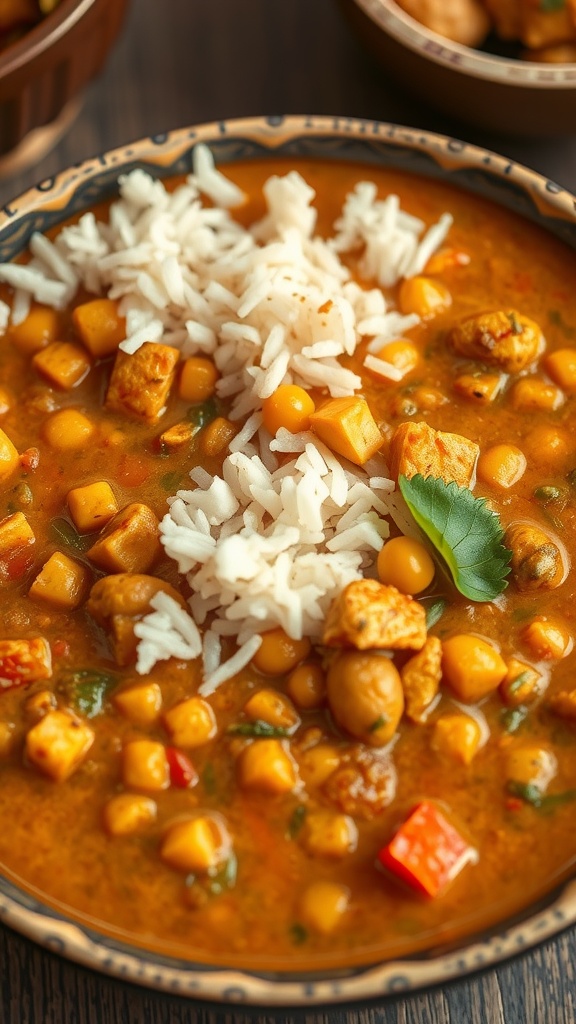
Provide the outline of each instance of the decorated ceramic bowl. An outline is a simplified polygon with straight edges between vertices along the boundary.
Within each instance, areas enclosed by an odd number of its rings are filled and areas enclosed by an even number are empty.
[[[385,73],[391,76],[413,95],[448,115],[491,131],[520,137],[572,135],[576,108],[576,65],[529,62],[511,56],[494,54],[465,46],[439,35],[413,18],[392,0],[343,0],[343,8],[364,43],[380,62]]]
[[[41,643],[37,637],[27,651],[28,661],[19,662],[20,653],[9,656],[0,642],[3,675],[7,677],[1,699],[16,702],[14,685],[26,678],[32,661],[41,671],[30,691],[24,690],[26,733],[15,710],[13,726],[4,703],[2,717],[2,771],[16,773],[16,785],[24,785],[24,771],[36,780],[26,800],[19,800],[17,820],[2,803],[0,813],[9,815],[0,845],[0,918],[5,924],[50,950],[96,970],[146,986],[193,998],[237,1005],[297,1006],[324,1005],[372,999],[420,989],[491,967],[555,935],[576,921],[576,896],[570,870],[569,814],[573,791],[564,784],[562,762],[568,744],[559,745],[557,755],[547,757],[551,740],[542,741],[541,756],[527,749],[523,723],[530,714],[542,729],[550,727],[550,715],[559,714],[555,727],[570,736],[570,697],[555,696],[556,704],[542,704],[553,657],[569,669],[572,649],[559,624],[546,641],[556,654],[527,655],[528,643],[544,643],[546,614],[524,639],[523,655],[529,663],[513,671],[496,648],[491,648],[491,681],[469,687],[473,672],[459,672],[460,663],[474,665],[474,647],[463,657],[445,655],[444,672],[450,681],[450,695],[417,696],[429,708],[419,711],[405,675],[407,713],[412,716],[396,743],[387,737],[390,711],[376,718],[367,731],[341,709],[334,681],[328,680],[328,698],[334,718],[317,727],[318,702],[303,695],[294,680],[278,684],[285,708],[299,709],[295,720],[309,722],[303,739],[287,753],[295,731],[290,725],[274,730],[261,706],[256,716],[236,710],[241,721],[224,726],[231,752],[241,765],[240,785],[249,792],[254,782],[263,785],[259,767],[245,753],[264,743],[277,772],[272,789],[266,781],[251,806],[250,827],[244,833],[238,817],[233,826],[224,824],[231,804],[227,795],[215,811],[198,818],[199,792],[207,803],[214,802],[219,780],[211,761],[204,763],[201,745],[191,750],[178,722],[167,711],[161,725],[151,727],[141,706],[137,723],[132,717],[118,740],[107,725],[99,738],[99,722],[109,716],[115,730],[123,714],[133,715],[134,677],[121,683],[118,692],[107,689],[121,670],[101,671],[93,665],[75,673],[65,666],[53,695],[46,691],[46,677],[50,678],[49,645],[55,665],[68,658],[74,641],[75,619],[69,619],[67,636]],[[0,211],[0,264],[18,259],[38,232],[54,238],[57,226],[97,206],[100,213],[118,194],[118,177],[142,170],[158,179],[178,178],[180,183],[193,169],[199,181],[203,172],[197,157],[199,145],[205,161],[211,152],[218,170],[235,178],[235,167],[242,167],[241,182],[249,181],[254,166],[263,180],[269,167],[276,172],[295,162],[302,174],[319,175],[324,167],[340,181],[353,173],[359,181],[390,174],[401,191],[415,189],[426,211],[429,195],[439,189],[443,200],[452,195],[459,212],[470,203],[480,224],[475,230],[479,247],[488,243],[491,219],[502,223],[505,236],[517,236],[525,252],[528,238],[550,247],[551,270],[576,248],[575,198],[541,176],[495,154],[457,140],[395,125],[336,117],[310,116],[243,119],[187,128],[136,142],[60,173],[13,200]],[[410,249],[413,268],[405,280],[428,281],[426,295],[445,296],[441,311],[436,303],[434,315],[447,315],[446,285],[440,280],[445,273],[455,290],[459,274],[466,274],[476,256],[457,231],[451,243],[446,219],[434,236],[427,234],[423,249]],[[390,348],[365,364],[386,387],[397,386],[403,414],[420,426],[423,418],[415,414],[414,402],[444,403],[430,373],[406,389],[402,389],[403,370]],[[125,748],[153,727],[156,768],[161,727],[171,734],[161,745],[161,760],[170,751],[166,772],[158,785],[139,776],[141,787],[119,760]],[[522,859],[534,848],[539,857],[547,851],[552,857],[546,874],[525,897],[525,884],[515,886],[517,847],[510,853],[511,875],[502,870],[502,861],[490,855],[498,842],[524,843]],[[308,806],[294,774],[286,785],[286,773],[301,771],[308,786],[310,765],[306,758],[325,729],[330,730],[328,771],[322,770],[329,789],[316,793]],[[80,525],[73,512],[71,521],[58,518],[58,545],[79,542],[64,563],[71,571],[92,572],[86,557],[98,560],[97,544],[87,552]],[[402,763],[401,746],[418,735],[426,737],[418,758],[410,759],[425,766],[414,791],[402,796],[401,769],[392,769],[391,757]],[[188,921],[206,913],[188,946],[179,916],[171,934],[158,931],[157,922],[168,914],[167,897],[186,892]],[[378,444],[368,457],[358,454],[354,437],[349,437],[344,460],[360,489],[362,472],[370,472],[371,486],[385,495],[391,491],[370,463]],[[488,374],[479,357],[467,383],[459,385],[471,402],[484,401],[500,371],[492,368]],[[481,762],[500,786],[497,801],[475,803],[474,758],[488,758]],[[139,691],[158,676],[174,695],[187,668],[182,658],[172,669],[146,667],[140,672]],[[521,275],[512,285],[500,245],[487,262],[504,287],[531,290],[528,265],[513,270]],[[46,406],[46,389],[32,388],[33,407],[49,418],[65,413],[76,393],[54,386],[48,395],[69,394],[60,410],[54,395]],[[111,774],[98,768],[103,749],[115,764],[105,805],[102,788],[97,791],[95,810],[88,810],[82,787]],[[246,676],[239,667],[239,688],[268,695],[278,672],[267,665]],[[74,811],[51,839],[42,830],[63,811],[58,788],[71,785],[80,796]],[[9,562],[8,581],[32,579],[36,595],[51,582],[24,558]],[[562,515],[571,502],[568,494],[546,476],[541,497],[548,514]],[[96,831],[104,814],[108,836],[95,833],[81,858],[74,838],[70,850],[60,852],[58,844],[85,829],[84,814]],[[545,325],[548,331],[575,333],[567,318],[562,282],[557,281],[556,305]],[[182,846],[182,826],[195,828],[193,842],[216,857],[206,874],[200,861],[193,870],[186,841]],[[552,381],[543,384],[540,395],[556,395],[558,409],[570,381],[558,379],[571,371],[553,361],[548,367]],[[239,192],[223,184],[208,166],[212,201],[233,207],[239,200]],[[58,871],[49,869],[54,856],[61,865],[70,854],[72,865],[84,860],[89,875],[69,892],[64,888],[76,869]],[[422,606],[428,608],[443,643],[451,630],[441,628],[447,599],[431,601],[425,595]],[[165,799],[170,801],[171,815],[187,801],[191,812],[157,828],[154,815]],[[436,728],[448,708],[451,720],[466,721],[465,743],[452,744],[450,729]],[[287,843],[286,866],[260,894],[258,876],[264,869],[270,872]],[[360,843],[362,871],[339,874],[342,856],[354,851]],[[70,278],[38,238],[32,245],[36,260],[47,257],[62,275],[61,286]],[[155,195],[138,175],[131,180],[133,213],[143,195]],[[516,343],[526,329],[521,313],[510,312],[508,335]],[[55,446],[51,471],[56,479],[62,433],[51,429],[42,438]],[[496,614],[503,601],[504,581],[501,577],[491,592],[487,615]],[[152,829],[143,847],[130,845],[133,822]],[[18,829],[24,829],[29,854],[10,860]],[[322,638],[328,649],[340,643],[338,617],[332,612],[332,628]],[[323,826],[312,827],[318,801],[339,800],[340,813],[329,819],[335,805],[320,806]],[[297,909],[285,916],[285,906],[295,885],[305,885]],[[148,887],[159,899],[158,910],[139,917]],[[509,631],[526,629],[531,613],[523,603]],[[553,861],[555,843],[549,842],[550,830],[557,828],[565,848],[559,862]],[[408,333],[424,329],[418,315],[406,313],[402,328]],[[389,919],[396,921],[394,933],[379,945],[377,933]],[[424,821],[426,842],[417,841],[411,860],[405,852]],[[95,223],[88,219],[81,230],[88,233],[70,235],[78,251],[78,238],[91,238]],[[419,236],[425,224],[407,213],[404,225]],[[32,447],[21,456],[32,475],[38,467]],[[41,373],[45,375],[47,347],[43,344],[34,357]],[[111,908],[123,892],[126,899],[121,918],[113,920]],[[507,368],[499,387],[516,386],[513,368]],[[10,607],[11,635],[20,628],[21,614]],[[424,613],[408,595],[404,598],[420,624]],[[159,842],[162,856],[156,863],[135,860],[143,854],[154,857]],[[440,754],[435,769],[426,769],[431,748]],[[512,769],[506,769],[508,750],[521,752]],[[144,698],[148,711],[158,696],[159,685]],[[452,601],[461,601],[451,584],[440,583]],[[345,767],[336,787],[330,788],[330,773]],[[18,324],[7,333],[26,347]],[[211,693],[200,687],[205,705],[218,685],[213,674]],[[234,859],[231,853],[231,833],[241,835]],[[479,479],[489,480],[491,463],[483,464]],[[17,499],[30,500],[28,484],[17,492]],[[297,880],[294,864],[303,864],[304,882]],[[92,362],[85,356],[86,367],[76,380],[80,386]],[[481,633],[488,631],[484,619],[476,618],[476,629]],[[126,220],[117,220],[126,237],[132,238]],[[22,747],[10,747],[13,733],[21,736]],[[166,876],[166,893],[157,889],[159,875]],[[53,754],[50,747],[55,732],[62,741]],[[8,615],[8,590],[3,590],[3,615]],[[229,694],[227,704],[217,704],[219,715],[236,699]],[[110,358],[107,352],[92,357],[95,365]],[[364,932],[354,930],[353,920],[362,921],[365,917]],[[192,195],[181,194],[177,204],[194,201]],[[50,614],[41,619],[42,628],[50,631]],[[99,632],[98,651],[105,650],[104,633]],[[259,865],[249,881],[250,858]],[[538,412],[530,411],[531,426],[538,425]],[[6,446],[6,462],[19,457]],[[314,900],[306,888],[309,880],[315,883]],[[380,319],[385,316],[375,292],[371,301],[378,304]],[[116,876],[115,859],[123,861],[122,873]],[[267,911],[264,925],[259,914],[258,902]],[[237,885],[251,898],[242,904]],[[476,508],[480,520],[494,513]],[[348,684],[343,676],[336,676],[337,688]],[[280,943],[281,955],[273,955],[272,943]],[[148,445],[160,458],[171,454]],[[211,936],[203,952],[202,931]],[[527,777],[536,759],[538,775]],[[507,636],[500,637],[500,649],[505,653]],[[23,673],[14,675],[14,656]],[[0,268],[4,281],[17,281]],[[166,434],[163,443],[168,450],[173,439]],[[549,459],[556,458],[557,444],[553,443]],[[456,412],[463,424],[465,404]],[[43,849],[40,862],[30,851]],[[392,801],[397,774],[397,805]],[[131,475],[142,465],[131,461]],[[122,429],[106,436],[121,439]],[[168,634],[173,626],[165,623],[161,629]],[[129,486],[139,488],[139,481],[131,478]],[[71,742],[66,731],[73,728],[75,738]],[[274,840],[269,854],[265,854],[270,837]],[[489,894],[499,885],[495,902]],[[110,579],[97,570],[97,580]],[[4,802],[9,774],[2,788]],[[429,324],[432,311],[422,313]],[[378,905],[376,922],[371,904]],[[475,500],[465,486],[468,502]],[[446,803],[455,803],[453,816]],[[408,502],[418,499],[406,491]],[[249,941],[261,944],[248,950]],[[214,226],[216,212],[208,213]],[[497,543],[492,530],[489,544]],[[435,211],[424,214],[434,221]],[[524,373],[519,381],[533,380]],[[333,270],[334,250],[328,264]],[[548,428],[545,415],[540,428]],[[462,784],[453,785],[457,773]],[[1,420],[9,433],[8,419]],[[364,433],[364,444],[373,436]],[[321,437],[321,421],[315,429]],[[127,464],[122,463],[126,483]],[[101,880],[94,885],[95,871]],[[268,915],[269,904],[277,909]],[[302,188],[291,179],[293,189]],[[130,803],[136,793],[139,803]]]

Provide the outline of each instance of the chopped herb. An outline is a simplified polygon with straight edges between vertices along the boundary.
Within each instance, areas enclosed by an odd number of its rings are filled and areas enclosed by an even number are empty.
[[[559,487],[551,485],[543,485],[534,490],[533,494],[536,499],[544,504],[546,504],[559,501],[564,495]]]
[[[566,0],[540,0],[540,5],[539,9],[544,11],[549,12],[556,10],[563,10],[566,6]]]
[[[197,428],[196,432],[204,427],[218,416],[218,411],[214,399],[211,399],[201,404],[191,407],[188,411],[188,420]]]
[[[117,682],[117,677],[113,674],[90,669],[84,669],[67,673],[62,675],[59,682],[72,706],[80,713],[89,718],[94,718],[103,712],[106,698],[109,691]]]
[[[561,793],[544,795],[538,787],[533,784],[527,784],[510,780],[507,785],[507,789],[510,794],[523,800],[527,803],[545,813],[549,813],[566,803],[572,802],[576,800],[576,790],[567,790]]]
[[[524,684],[529,682],[531,678],[532,674],[530,670],[525,670],[512,680],[508,688],[510,693],[512,694],[518,691]]]
[[[297,922],[290,926],[290,934],[293,942],[297,945],[303,944],[308,939],[308,931],[301,923]]]
[[[58,542],[81,552],[85,552],[92,542],[92,538],[79,535],[72,525],[66,519],[58,518],[51,521],[51,531]]]
[[[306,807],[302,803],[295,808],[288,825],[287,834],[288,838],[293,839],[297,836],[303,826],[307,811]]]
[[[178,471],[173,471],[165,474],[160,478],[160,484],[164,490],[171,493],[177,490],[182,478],[182,473]]]
[[[501,714],[503,727],[508,733],[515,733],[527,717],[528,709],[525,705],[519,705],[518,707],[506,710]]]
[[[377,731],[381,728],[387,724],[388,720],[385,715],[381,714],[369,727],[369,732],[372,733]]]
[[[485,499],[475,497],[469,489],[452,482],[447,484],[439,477],[416,475],[410,479],[401,475],[399,479],[400,490],[415,520],[444,560],[459,591],[471,600],[481,602],[493,600],[507,587],[506,577],[510,570],[511,553],[503,544],[504,535],[498,515],[487,507]]]
[[[223,891],[233,888],[236,883],[237,877],[237,859],[234,854],[231,854],[222,867],[208,882],[208,891],[213,895],[220,895]]]
[[[212,762],[207,762],[202,773],[201,779],[206,795],[212,795],[215,793],[217,786],[215,770]]]
[[[257,720],[253,722],[243,722],[230,725],[227,730],[229,734],[254,737],[286,737],[290,735],[290,730],[285,727],[280,727],[274,726],[262,720]]]
[[[522,328],[514,312],[507,313],[507,318],[508,318],[514,335],[518,335],[522,334]]]
[[[430,605],[426,610],[426,628],[428,632],[441,618],[447,606],[447,601],[443,598],[439,598]]]

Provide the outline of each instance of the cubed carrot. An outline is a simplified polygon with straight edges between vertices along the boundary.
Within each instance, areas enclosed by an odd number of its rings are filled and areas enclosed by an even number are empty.
[[[76,306],[72,315],[74,326],[79,337],[94,359],[100,359],[110,355],[116,351],[120,343],[126,336],[126,325],[125,318],[119,315],[116,302],[107,298],[99,298]]]
[[[378,854],[379,861],[384,867],[418,892],[433,897],[441,895],[468,862],[476,863],[478,857],[477,852],[448,820],[435,804],[429,801],[422,801],[412,812],[389,843]]]
[[[50,557],[34,580],[29,591],[29,596],[37,600],[45,601],[60,609],[73,609],[79,607],[86,596],[91,582],[91,573],[85,566],[77,562],[62,552],[56,551]]]
[[[377,452],[383,442],[383,438],[366,401],[360,395],[331,399],[310,416],[310,425],[315,434],[332,450],[358,465],[362,465]]]
[[[49,307],[38,305],[33,305],[29,313],[21,323],[10,327],[9,336],[19,350],[25,354],[33,355],[57,339],[60,328],[60,317],[57,311]]]

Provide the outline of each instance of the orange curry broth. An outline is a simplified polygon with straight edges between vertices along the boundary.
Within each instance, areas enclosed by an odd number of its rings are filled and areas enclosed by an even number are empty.
[[[569,871],[576,851],[576,817],[570,800],[547,813],[507,795],[504,756],[511,743],[540,740],[555,752],[559,770],[548,791],[561,794],[575,786],[576,760],[573,727],[546,708],[548,695],[573,686],[574,655],[546,663],[550,687],[514,734],[503,729],[504,704],[498,691],[481,704],[492,734],[468,767],[432,750],[431,731],[441,711],[454,708],[447,694],[424,725],[402,720],[392,756],[399,776],[396,799],[371,820],[358,819],[358,849],[341,860],[313,858],[289,831],[301,794],[273,796],[243,790],[237,782],[228,725],[239,720],[248,695],[265,686],[284,687],[285,679],[265,677],[250,667],[209,698],[219,724],[217,739],[191,752],[200,780],[196,787],[157,792],[158,821],[141,834],[111,838],[102,827],[102,810],[109,797],[121,791],[121,749],[126,740],[146,736],[170,743],[160,720],[149,727],[135,726],[107,701],[104,712],[90,720],[96,737],[87,759],[66,782],[54,782],[23,762],[24,701],[45,682],[0,693],[0,720],[16,724],[12,753],[0,762],[0,862],[6,875],[72,915],[138,945],[200,960],[288,967],[350,964],[403,955],[480,930],[533,902]],[[461,317],[486,308],[514,307],[541,324],[549,349],[570,345],[576,333],[576,312],[573,307],[576,256],[561,243],[512,214],[446,185],[372,167],[296,160],[292,163],[316,190],[320,233],[328,235],[345,196],[359,179],[376,180],[381,194],[397,192],[405,209],[431,223],[446,209],[456,218],[447,243],[471,258],[440,275],[452,294],[452,307],[409,333],[424,354],[420,365],[398,385],[382,382],[362,371],[366,395],[378,423],[392,428],[409,417],[470,437],[484,449],[498,440],[514,443],[527,455],[528,467],[521,481],[507,492],[478,485],[474,493],[489,497],[506,522],[518,516],[547,524],[547,511],[532,498],[540,484],[566,485],[566,474],[576,467],[574,399],[569,396],[558,412],[514,412],[505,391],[493,404],[478,408],[452,390],[455,358],[445,346],[445,330]],[[59,613],[26,597],[30,583],[50,553],[61,546],[51,530],[53,519],[67,519],[66,495],[70,487],[101,479],[111,482],[120,505],[142,500],[162,518],[168,498],[198,461],[197,440],[186,453],[161,458],[154,442],[163,429],[185,417],[187,405],[173,395],[160,425],[149,426],[101,408],[112,359],[96,364],[83,382],[67,393],[49,388],[6,337],[0,351],[0,378],[19,401],[0,421],[19,451],[38,445],[41,459],[35,473],[18,472],[3,488],[0,518],[17,509],[22,481],[32,489],[33,503],[24,509],[37,537],[31,564],[21,580],[2,584],[0,638],[46,636],[54,649],[54,689],[63,670],[91,667],[117,673],[119,686],[137,673],[115,666],[106,637],[85,612]],[[415,804],[426,797],[446,804],[480,854],[478,864],[465,867],[444,895],[434,900],[419,897],[374,867],[377,854]],[[429,592],[447,595],[450,604],[433,632],[441,638],[460,632],[476,632],[497,643],[505,659],[513,655],[533,661],[521,637],[522,628],[534,613],[559,617],[571,632],[576,631],[575,574],[555,591],[519,594],[512,585],[496,603],[471,605],[438,577]],[[161,862],[157,851],[164,826],[172,817],[199,808],[218,810],[227,821],[238,863],[237,884],[198,908],[187,898],[184,875]],[[48,409],[71,404],[106,424],[87,453],[54,453],[39,437]],[[336,880],[350,888],[350,905],[336,929],[326,937],[302,928],[298,906],[303,887],[316,879]],[[194,693],[201,677],[198,664],[174,661],[157,663],[149,677],[161,684],[164,708]],[[262,214],[261,184],[272,173],[287,173],[288,163],[271,161],[237,165],[226,172],[254,198],[237,215],[248,224]],[[302,731],[317,726],[323,739],[348,748],[354,741],[338,732],[325,709],[301,713],[302,725],[290,742],[297,761]],[[571,438],[567,451],[552,459],[537,430],[553,422]],[[557,516],[557,528],[569,552],[574,553],[574,493]],[[416,407],[414,395],[419,383],[438,390],[448,401],[428,409]],[[178,586],[176,567],[164,559],[152,571]],[[308,786],[310,805],[331,806],[321,788]],[[69,315],[65,314],[62,337],[73,336]],[[210,472],[219,473],[221,460],[204,463]],[[122,432],[119,445],[109,442],[113,428]],[[350,363],[360,372],[362,353]]]

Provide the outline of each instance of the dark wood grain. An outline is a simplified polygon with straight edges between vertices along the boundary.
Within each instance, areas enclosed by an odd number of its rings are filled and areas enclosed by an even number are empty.
[[[542,143],[491,136],[451,122],[399,94],[355,41],[333,0],[134,0],[129,22],[102,78],[88,91],[81,113],[71,131],[42,162],[13,177],[0,179],[0,204],[68,164],[145,135],[189,124],[242,115],[282,113],[333,113],[381,119],[436,130],[485,145],[538,170],[567,187],[576,190],[576,137]],[[576,1020],[576,935],[573,931],[499,969],[431,992],[369,1008],[300,1014],[232,1013],[133,987],[65,962],[5,928],[0,928],[0,1024],[246,1024],[271,1020],[312,1024],[547,1024],[573,1024]]]

